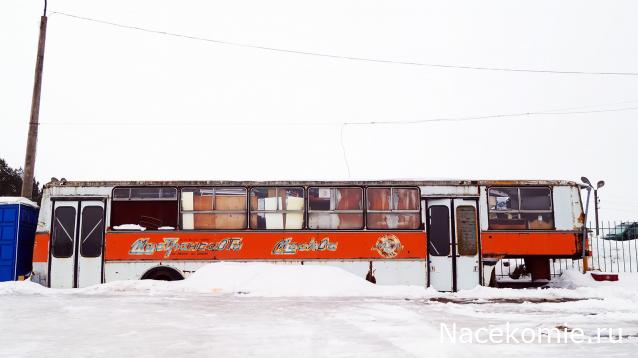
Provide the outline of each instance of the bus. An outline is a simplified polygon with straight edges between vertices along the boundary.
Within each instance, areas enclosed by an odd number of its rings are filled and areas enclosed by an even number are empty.
[[[495,264],[502,259],[523,259],[533,282],[551,280],[549,262],[557,258],[583,259],[587,242],[581,198],[581,186],[576,182],[551,180],[420,180],[346,181],[53,181],[44,186],[34,248],[32,280],[53,288],[76,288],[119,280],[153,279],[170,281],[183,279],[204,265],[217,261],[260,262],[300,265],[325,265],[336,266],[377,284],[428,286],[440,291],[456,291],[494,283]]]

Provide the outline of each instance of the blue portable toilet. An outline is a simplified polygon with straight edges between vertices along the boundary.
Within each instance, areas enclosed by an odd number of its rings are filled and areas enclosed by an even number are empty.
[[[20,280],[24,279],[30,275],[32,271],[32,262],[33,250],[38,218],[38,208],[36,204],[25,198],[13,197],[0,197],[0,282]]]

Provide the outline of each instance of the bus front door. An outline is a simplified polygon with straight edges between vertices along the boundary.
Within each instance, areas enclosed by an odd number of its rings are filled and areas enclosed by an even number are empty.
[[[96,284],[102,283],[103,271],[102,267],[103,263],[102,259],[104,236],[105,207],[103,201],[95,200],[79,200],[75,201],[54,201],[52,223],[49,264],[49,286],[53,288],[71,288],[84,287]]]
[[[480,284],[480,266],[479,239],[477,209],[477,201],[473,199],[454,198],[452,199],[432,199],[427,201],[427,227],[428,249],[428,285],[440,291],[454,292],[475,287]]]

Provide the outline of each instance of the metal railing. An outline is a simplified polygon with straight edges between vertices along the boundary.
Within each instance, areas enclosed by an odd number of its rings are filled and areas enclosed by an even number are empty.
[[[588,259],[588,268],[593,271],[612,272],[618,273],[627,272],[638,272],[638,220],[600,222],[597,235],[595,225],[589,224],[589,248],[591,255]],[[524,259],[503,259],[497,264],[496,275],[499,280],[530,278],[524,266]],[[560,276],[565,270],[577,270],[582,271],[583,266],[582,259],[577,260],[569,259],[550,259],[550,270],[552,277]]]
[[[611,222],[604,222],[599,228],[599,234],[596,236],[596,230],[591,228],[590,223],[590,249],[592,252],[590,263],[591,268],[606,272],[638,272],[638,219],[633,221]]]

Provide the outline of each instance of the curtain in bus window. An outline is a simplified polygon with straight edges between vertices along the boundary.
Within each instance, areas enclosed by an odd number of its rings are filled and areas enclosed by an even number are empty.
[[[309,229],[337,229],[346,230],[363,229],[363,214],[355,213],[326,213],[317,212],[309,214]]]
[[[233,188],[218,187],[214,188],[188,188],[182,189],[182,229],[202,229],[220,230],[224,229],[229,230],[242,229],[246,227],[247,218],[246,209],[246,188]]]
[[[420,213],[367,213],[367,227],[370,229],[418,229],[420,226]]]
[[[450,228],[449,211],[447,206],[438,205],[429,207],[430,225],[427,237],[428,239],[428,244],[429,254],[435,256],[448,256],[450,253]]]
[[[210,213],[213,209],[213,189],[198,189],[193,194],[193,210],[197,212],[200,211],[210,211],[207,213],[195,213],[193,219],[194,225],[194,229],[213,229],[215,225],[214,224],[214,217],[212,213]]]
[[[397,188],[393,190],[393,208],[399,210],[419,210],[419,191],[415,188]]]
[[[476,212],[474,206],[459,206],[456,210],[457,241],[458,245],[459,255],[466,256],[473,256],[477,254],[478,247],[477,246],[477,231]]]
[[[335,188],[335,197],[336,201],[335,208],[337,210],[363,210],[362,193],[362,188]]]
[[[398,217],[397,222],[398,222],[397,227],[399,229],[418,229],[420,226],[420,213],[407,213],[397,214]]]
[[[551,190],[545,186],[540,188],[520,188],[521,202],[521,210],[536,210],[551,211]]]
[[[363,229],[363,213],[362,192],[362,188],[324,188],[312,187],[308,189],[309,201],[308,225],[310,229]]]
[[[246,189],[242,188],[216,188],[215,195],[214,208],[218,213],[214,214],[214,227],[217,229],[241,229],[245,228],[247,223],[246,204]],[[221,212],[229,212],[227,213],[219,213]]]
[[[54,218],[51,249],[53,257],[60,258],[68,258],[73,255],[74,245],[76,218],[76,209],[72,207],[64,206],[62,207],[56,207],[54,214]]]
[[[391,188],[367,188],[368,205],[368,209],[371,210],[384,211],[388,211],[392,208],[390,207],[391,199]]]
[[[419,194],[418,189],[414,188],[368,188],[368,204],[367,227],[371,229],[417,229],[420,227]]]
[[[102,206],[89,206],[82,209],[82,218],[80,240],[81,238],[80,252],[83,257],[99,257],[102,253],[102,245],[104,229],[104,212]]]
[[[275,230],[280,229],[303,229],[304,205],[304,192],[303,188],[261,188],[252,188],[250,201],[251,207],[251,215],[250,220],[251,228],[262,229],[271,229]]]
[[[420,227],[420,201],[418,188],[395,188],[393,191],[393,195],[394,209],[399,210],[404,210],[417,211],[410,213],[403,213],[397,214],[398,218],[397,228],[416,229]]]
[[[341,210],[358,211],[354,213],[337,213],[338,223],[334,228],[339,229],[362,229],[364,220],[363,213],[363,190],[360,188],[336,188],[334,197],[335,199],[334,209],[338,211]]]
[[[273,211],[273,213],[264,213],[263,215],[266,229],[284,229],[284,214],[275,212],[283,209],[283,201],[281,197],[273,196],[275,197],[267,197],[263,199],[263,210],[269,211]]]
[[[286,195],[286,210],[289,212],[285,214],[285,229],[302,229],[303,225],[304,205],[304,200],[303,195],[300,197]],[[295,212],[290,212],[291,211],[297,211]]]
[[[370,229],[388,229],[397,225],[395,217],[388,213],[383,213],[383,211],[391,211],[391,188],[368,188],[367,191],[368,210],[367,217],[367,227]],[[382,211],[381,213],[377,211]]]
[[[194,229],[195,226],[194,221],[194,214],[189,211],[194,211],[194,191],[189,191],[183,190],[181,194],[181,210],[183,211],[182,216],[182,220],[181,224],[183,229],[189,230],[190,229]]]

